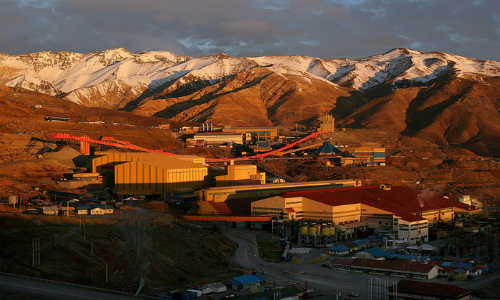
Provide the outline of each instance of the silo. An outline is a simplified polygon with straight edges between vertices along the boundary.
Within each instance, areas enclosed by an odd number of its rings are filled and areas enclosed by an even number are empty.
[[[8,202],[9,205],[13,205],[17,204],[17,195],[9,195]]]
[[[329,225],[325,224],[324,224],[321,229],[321,235],[324,236],[329,236],[330,234],[330,229]]]
[[[330,235],[336,235],[336,229],[334,225],[333,224],[330,228]]]
[[[309,233],[309,229],[306,223],[305,223],[301,225],[300,228],[300,234],[303,235],[308,235]]]
[[[317,230],[316,223],[315,225],[314,223],[310,225],[309,228],[309,235],[316,236],[317,234]]]

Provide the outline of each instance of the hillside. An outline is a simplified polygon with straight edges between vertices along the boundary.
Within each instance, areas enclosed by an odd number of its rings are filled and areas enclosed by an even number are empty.
[[[15,216],[11,214],[12,208],[0,204],[0,237],[3,241],[0,245],[0,271],[72,283],[128,292],[136,292],[142,277],[146,284],[141,294],[152,295],[190,284],[207,281],[214,282],[241,274],[230,263],[230,259],[237,245],[219,233],[208,230],[201,230],[198,226],[161,211],[153,211],[140,207],[129,210],[123,210],[123,214],[100,217],[83,217],[81,224],[79,218],[73,217],[22,215]],[[32,238],[39,238],[40,252],[40,263],[33,266],[32,251]],[[108,268],[108,281],[106,284],[106,263]]]
[[[349,128],[374,128],[422,139],[445,147],[456,146],[468,149],[479,155],[500,156],[499,136],[500,132],[499,99],[500,62],[479,60],[438,52],[426,53],[409,49],[394,49],[385,53],[359,59],[323,59],[301,56],[232,57],[222,54],[196,58],[180,56],[167,52],[156,51],[137,54],[120,48],[85,54],[63,52],[58,53],[42,52],[16,56],[0,55],[0,82],[7,86],[21,88],[55,96],[60,99],[83,106],[106,108],[132,112],[137,115],[161,117],[177,121],[211,122],[220,124],[274,126],[317,125],[322,115],[329,113],[335,117],[338,126]]]

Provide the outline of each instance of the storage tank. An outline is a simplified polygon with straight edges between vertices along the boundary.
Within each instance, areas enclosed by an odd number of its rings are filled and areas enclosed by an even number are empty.
[[[17,195],[9,195],[8,202],[9,205],[13,205],[17,204]]]
[[[321,229],[321,235],[324,236],[329,236],[330,234],[330,227],[327,225],[323,225]]]
[[[313,236],[317,235],[317,229],[316,224],[311,224],[309,227],[309,235],[313,235]]]
[[[308,235],[309,233],[309,229],[307,225],[308,224],[303,224],[302,226],[301,224],[300,230],[300,234],[303,235]]]

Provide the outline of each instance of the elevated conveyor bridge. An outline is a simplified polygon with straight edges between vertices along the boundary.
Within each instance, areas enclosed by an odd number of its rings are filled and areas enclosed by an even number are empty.
[[[83,136],[75,136],[65,133],[55,133],[49,138],[54,139],[78,141],[80,144],[80,152],[85,155],[90,155],[90,144],[94,144],[110,146],[118,148],[153,153],[158,153],[172,156],[179,155],[172,153],[159,150],[154,150],[129,144],[118,143],[113,141],[98,140]],[[317,131],[319,132],[314,132],[298,140],[278,149],[246,157],[230,158],[206,158],[206,162],[217,162],[234,160],[234,161],[257,160],[264,158],[268,156],[277,155],[282,152],[290,149],[297,145],[306,141],[312,138],[316,138],[319,134],[328,133],[330,131]]]

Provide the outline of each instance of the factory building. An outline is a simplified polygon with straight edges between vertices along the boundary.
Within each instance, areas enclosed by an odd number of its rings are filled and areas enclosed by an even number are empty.
[[[224,187],[215,187],[204,189],[200,191],[200,200],[206,201],[223,202],[232,199],[252,198],[261,197],[267,197],[275,195],[279,195],[284,192],[291,191],[302,191],[348,187],[361,186],[361,180],[355,179],[348,179],[346,180],[314,181],[310,182],[283,183],[279,183],[259,185],[248,185]]]
[[[278,132],[277,127],[231,127],[230,125],[226,125],[223,129],[222,131],[226,133],[240,133],[244,134],[249,133],[252,138],[255,138],[259,140],[262,139],[273,139],[277,137],[278,136]]]
[[[355,156],[358,160],[362,160],[365,161],[368,166],[385,166],[385,148],[377,147],[359,147],[355,149]]]
[[[156,153],[100,153],[100,155],[92,160],[92,172],[105,175],[106,179],[106,186],[113,187],[122,194],[145,195],[158,194],[165,198],[168,193],[170,199],[170,194],[184,188],[198,189],[209,185],[210,181],[209,171],[208,167],[204,165],[204,159],[196,156],[176,156],[174,157]]]
[[[227,143],[228,144],[236,143],[237,144],[246,144],[251,138],[244,133],[219,132],[205,132],[199,133],[194,134],[192,141],[198,145],[201,141],[205,145],[219,145]]]
[[[325,115],[324,114],[322,123],[320,125],[319,131],[325,131],[334,132],[335,127],[334,123],[335,119],[330,115]]]
[[[289,192],[276,196],[252,202],[251,207],[251,215],[281,217],[285,220],[315,220],[319,222],[328,222],[334,224],[341,237],[350,238],[355,231],[365,228],[376,230],[385,227],[387,233],[405,241],[409,244],[415,244],[419,239],[423,242],[428,241],[428,226],[434,222],[454,220],[455,212],[476,210],[474,207],[433,194],[425,193],[405,187],[391,187],[387,185],[379,186],[359,187],[310,191]]]
[[[278,195],[284,192],[291,191],[305,191],[323,189],[328,189],[348,187],[361,186],[361,180],[350,179],[352,180],[342,180],[320,181],[309,182],[287,183],[262,184],[258,185],[250,185],[219,187],[214,187],[200,190],[200,199],[197,203],[199,208],[198,213],[205,215],[231,214],[232,213],[225,201],[235,201],[235,206],[239,206],[247,215],[250,214],[250,206],[243,208],[244,204],[239,202],[247,199],[262,198]]]
[[[266,177],[265,172],[258,172],[256,165],[247,164],[241,165],[233,165],[232,160],[230,165],[225,166],[225,171],[226,175],[216,176],[215,178],[217,187],[224,186],[232,186],[249,185],[266,184]]]

